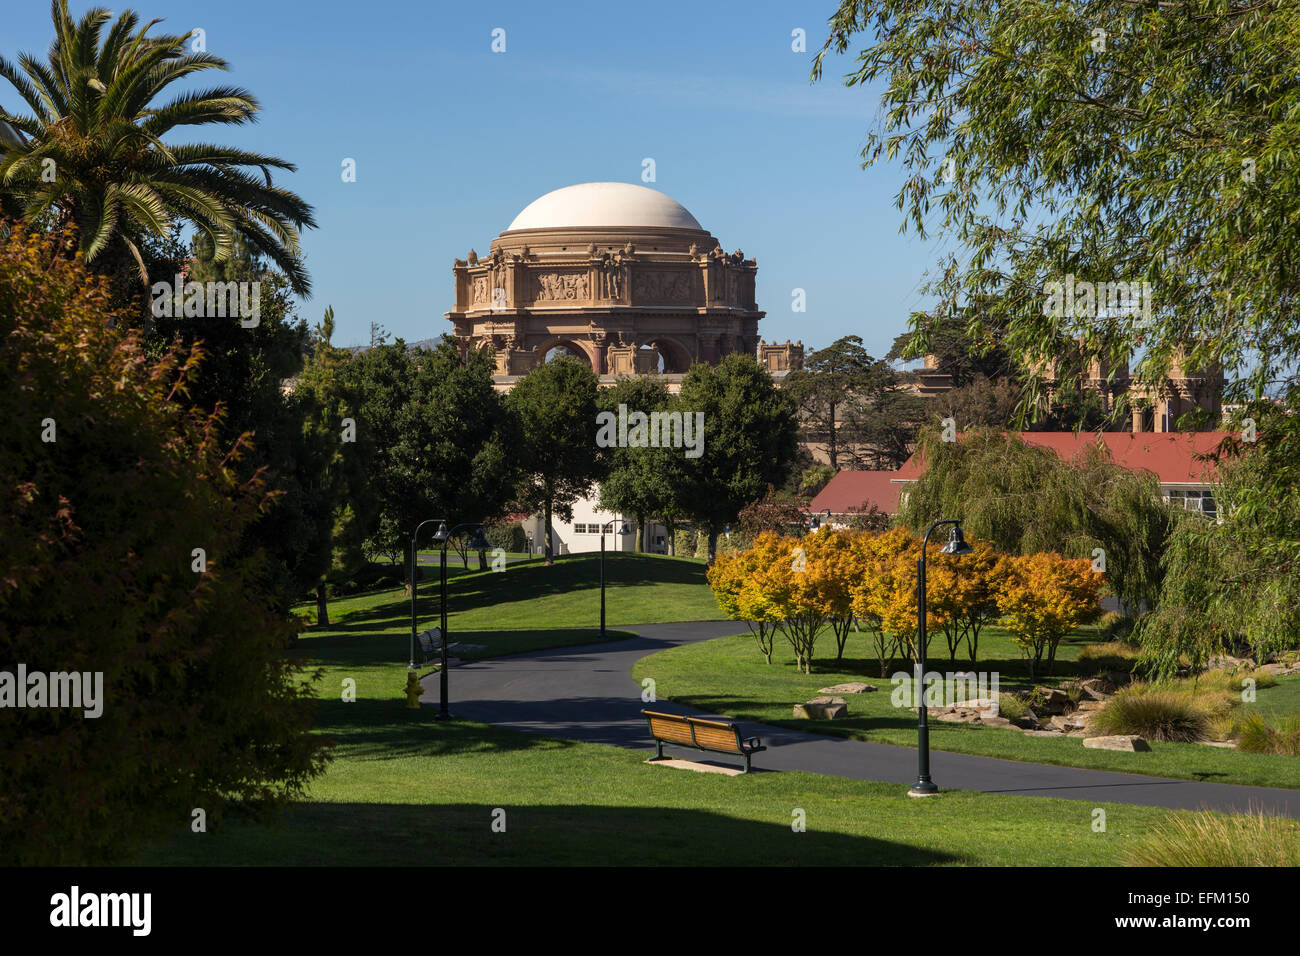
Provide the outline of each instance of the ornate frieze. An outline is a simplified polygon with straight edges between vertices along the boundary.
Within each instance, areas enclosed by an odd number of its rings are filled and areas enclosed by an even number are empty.
[[[640,303],[666,303],[675,304],[689,302],[692,296],[693,283],[691,274],[680,271],[639,271],[634,273],[633,284],[633,298]]]
[[[589,286],[588,277],[585,273],[539,272],[534,275],[536,301],[586,301],[589,297]]]

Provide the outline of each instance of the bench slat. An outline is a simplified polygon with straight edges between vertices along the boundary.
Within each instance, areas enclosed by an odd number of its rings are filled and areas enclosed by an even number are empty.
[[[734,727],[719,727],[699,722],[692,722],[694,728],[696,741],[699,746],[722,751],[742,754],[739,744],[737,733]]]
[[[745,741],[741,738],[738,724],[733,721],[721,721],[675,715],[643,710],[642,714],[647,718],[651,735],[659,744],[659,759],[663,758],[662,743],[676,744],[703,750],[739,755],[745,758],[745,768],[748,773],[752,754],[765,750],[757,739]]]

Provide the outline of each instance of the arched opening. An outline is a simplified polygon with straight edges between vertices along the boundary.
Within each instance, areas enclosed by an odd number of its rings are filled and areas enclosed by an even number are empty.
[[[641,345],[638,350],[643,356],[653,352],[657,353],[656,356],[656,364],[654,371],[663,374],[665,370],[665,359],[662,353],[655,349],[655,347],[650,345]],[[642,368],[643,364],[640,360],[637,364],[637,368]]]
[[[692,355],[682,344],[671,338],[661,336],[645,342],[644,345],[651,346],[659,351],[661,358],[659,369],[661,373],[670,374],[678,374],[685,373],[694,362]]]
[[[571,356],[591,368],[591,358],[583,347],[577,343],[570,340],[557,340],[544,344],[539,351],[543,352],[543,362],[549,362],[563,356]]]

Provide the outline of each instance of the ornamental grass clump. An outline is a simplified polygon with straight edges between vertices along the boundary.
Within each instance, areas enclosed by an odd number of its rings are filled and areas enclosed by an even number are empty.
[[[1233,732],[1238,740],[1238,750],[1254,753],[1300,756],[1300,714],[1285,714],[1269,717],[1256,712],[1252,712],[1241,717],[1234,723]]]
[[[1201,867],[1245,866],[1256,867],[1300,867],[1300,822],[1257,811],[1246,815],[1228,815],[1202,811],[1194,813],[1173,815],[1166,823],[1158,824],[1151,834],[1125,851],[1124,862],[1131,866]]]
[[[1094,728],[1098,735],[1137,735],[1147,740],[1189,742],[1205,739],[1208,735],[1210,722],[1221,702],[1208,707],[1185,689],[1161,685],[1140,683],[1131,685],[1117,692],[1095,719]]]
[[[998,698],[998,715],[1009,720],[1015,720],[1025,717],[1029,710],[1028,703],[1018,695],[1010,694],[1001,694]]]

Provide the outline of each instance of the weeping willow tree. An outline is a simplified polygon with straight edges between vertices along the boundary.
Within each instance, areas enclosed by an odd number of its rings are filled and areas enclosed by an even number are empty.
[[[1185,663],[1200,671],[1216,653],[1248,651],[1260,661],[1274,653],[1300,646],[1300,496],[1300,422],[1294,412],[1300,389],[1293,389],[1286,403],[1254,402],[1245,412],[1254,421],[1256,442],[1228,440],[1220,451],[1216,497],[1221,523],[1198,522],[1193,515],[1179,522],[1171,534],[1163,563],[1163,585],[1158,610],[1140,621],[1136,633],[1143,646],[1145,662],[1160,676],[1169,676]]]
[[[1096,548],[1102,550],[1107,581],[1124,606],[1132,611],[1156,605],[1162,579],[1161,555],[1175,517],[1162,499],[1155,475],[1127,470],[1111,461],[1104,444],[1088,444],[1073,462],[1065,462],[1051,450],[1035,447],[999,430],[981,429],[963,435],[960,442],[944,442],[933,429],[922,434],[917,448],[928,463],[925,473],[908,489],[897,519],[920,535],[938,518],[961,518],[966,533],[1010,554],[1030,554],[1043,551],[1097,559]]]

